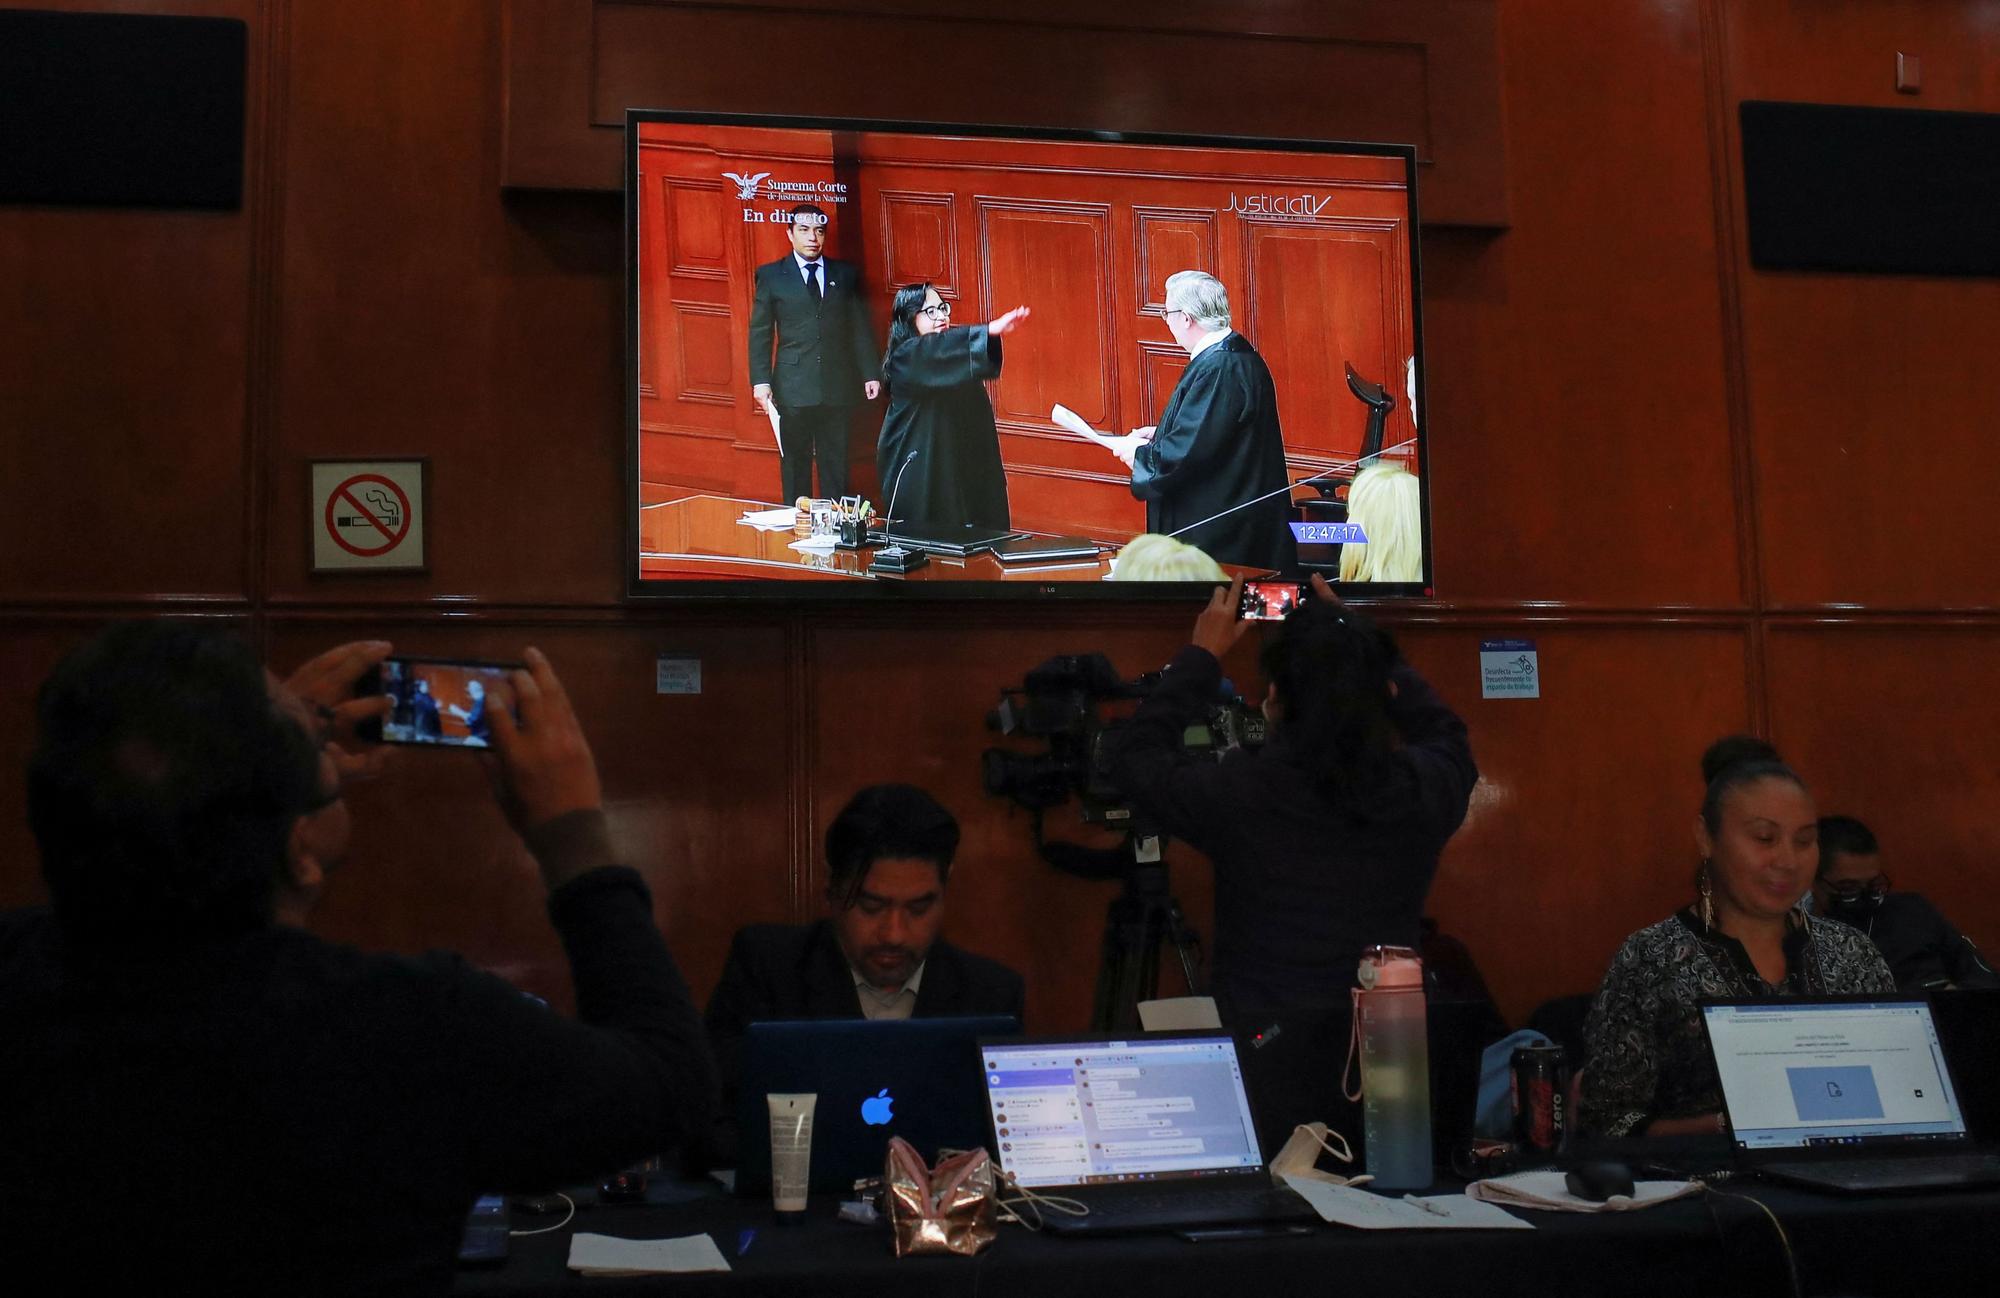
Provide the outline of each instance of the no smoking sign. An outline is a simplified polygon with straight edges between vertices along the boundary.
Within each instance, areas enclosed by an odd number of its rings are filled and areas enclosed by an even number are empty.
[[[371,572],[420,571],[426,569],[425,518],[427,461],[313,461],[310,476],[311,565],[314,572]]]

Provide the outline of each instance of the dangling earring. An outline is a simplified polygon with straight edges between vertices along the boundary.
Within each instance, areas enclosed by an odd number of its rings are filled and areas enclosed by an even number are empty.
[[[1713,912],[1712,889],[1710,878],[1710,861],[1705,858],[1702,863],[1699,875],[1699,889],[1701,901],[1701,917],[1705,930],[1713,930]]]

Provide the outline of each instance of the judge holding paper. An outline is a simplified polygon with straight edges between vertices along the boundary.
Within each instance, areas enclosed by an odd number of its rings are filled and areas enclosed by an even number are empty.
[[[1289,487],[1273,380],[1266,365],[1248,341],[1233,330],[1225,287],[1211,275],[1190,269],[1166,279],[1164,321],[1175,340],[1191,357],[1156,427],[1134,430],[1137,441],[1112,448],[1131,469],[1131,493],[1147,502],[1147,531],[1171,535],[1202,550],[1222,564],[1288,571],[1296,566],[1295,544],[1290,529]]]
[[[892,508],[896,520],[1008,529],[1012,524],[995,418],[983,381],[1000,376],[1003,338],[1028,318],[1031,309],[1022,305],[983,325],[951,328],[951,308],[928,282],[899,288],[893,303],[891,328],[882,371],[890,402],[878,440],[877,460],[886,515]]]

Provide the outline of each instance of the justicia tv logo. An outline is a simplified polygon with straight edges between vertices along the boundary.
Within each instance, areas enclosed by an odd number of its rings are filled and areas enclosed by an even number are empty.
[[[1258,194],[1239,196],[1232,191],[1227,211],[1247,215],[1310,219],[1316,217],[1331,200],[1331,195],[1316,197],[1304,191],[1293,195],[1277,194]]]

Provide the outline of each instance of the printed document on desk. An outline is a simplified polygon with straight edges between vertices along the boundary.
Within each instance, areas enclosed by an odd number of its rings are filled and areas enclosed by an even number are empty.
[[[1368,1230],[1393,1229],[1533,1229],[1532,1224],[1496,1206],[1459,1195],[1392,1198],[1358,1188],[1339,1186],[1297,1175],[1285,1175],[1284,1182],[1308,1201],[1326,1222]]]
[[[580,1232],[573,1237],[568,1262],[569,1270],[585,1275],[619,1276],[732,1270],[729,1264],[708,1234],[674,1238],[639,1240]]]

